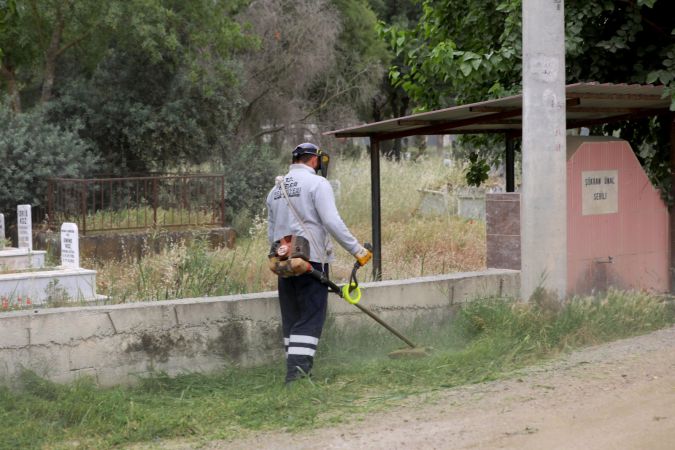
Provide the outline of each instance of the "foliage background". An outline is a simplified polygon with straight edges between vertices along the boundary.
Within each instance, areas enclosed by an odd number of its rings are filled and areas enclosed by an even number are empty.
[[[43,205],[46,199],[47,178],[55,176],[76,176],[93,172],[98,160],[90,145],[79,137],[77,123],[66,129],[48,122],[43,111],[39,110],[15,116],[6,105],[0,103],[0,179],[0,211],[4,211],[5,217],[12,217],[17,204]]]
[[[399,59],[390,69],[390,77],[395,86],[400,86],[415,101],[417,110],[427,110],[513,94],[521,91],[522,49],[522,0],[478,0],[470,2],[455,0],[423,0],[422,5],[423,14],[414,26],[383,26],[382,36]],[[569,0],[564,2],[566,38],[566,82],[658,83],[666,86],[665,95],[672,99],[671,110],[675,110],[675,3],[670,0]],[[631,142],[652,180],[667,195],[670,191],[669,169],[669,121],[666,117],[661,119],[643,119],[596,127],[591,134],[616,134]],[[476,159],[477,164],[499,161],[504,144],[493,139],[471,137],[463,140],[466,147],[475,147],[470,152],[482,156]]]
[[[262,176],[277,169],[295,143],[311,140],[341,155],[358,156],[364,147],[321,136],[322,131],[516,92],[520,91],[522,0],[193,0],[187,3],[175,0],[0,0],[0,98],[13,115],[35,123],[37,128],[51,125],[78,140],[78,146],[60,145],[60,152],[76,161],[83,145],[96,160],[95,174],[118,175],[196,170],[232,173],[241,166],[239,158],[250,151]],[[664,83],[667,95],[675,99],[675,4],[670,0],[567,0],[566,7],[567,82]],[[596,129],[592,133],[613,133],[629,139],[653,181],[667,193],[669,169],[668,122],[656,119],[625,122]],[[469,179],[480,184],[489,168],[501,165],[502,137],[467,136],[453,146],[453,158],[472,161]],[[259,200],[260,188],[234,178],[229,186],[231,217],[255,215],[257,211],[242,211]],[[381,143],[384,155],[398,161],[410,146],[424,147],[423,140],[399,139]],[[83,176],[90,165],[68,166],[68,176]],[[7,204],[16,204],[22,198],[18,191],[5,192]],[[29,196],[40,201],[41,192],[36,188]]]

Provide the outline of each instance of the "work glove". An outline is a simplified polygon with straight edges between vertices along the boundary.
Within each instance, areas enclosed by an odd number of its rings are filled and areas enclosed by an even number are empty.
[[[363,266],[367,264],[371,259],[373,255],[371,251],[364,247],[360,247],[360,248],[354,255],[360,266]]]

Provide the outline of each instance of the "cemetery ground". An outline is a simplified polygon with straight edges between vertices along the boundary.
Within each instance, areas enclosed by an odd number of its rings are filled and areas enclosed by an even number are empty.
[[[505,380],[491,381],[412,396],[400,401],[391,401],[392,407],[380,412],[360,416],[350,423],[296,433],[282,432],[264,432],[229,441],[180,441],[164,442],[160,445],[137,445],[135,449],[250,449],[387,449],[396,450],[419,449],[512,449],[517,450],[562,449],[586,449],[590,450],[633,449],[667,450],[675,440],[675,345],[675,327],[650,334],[575,351],[554,361],[509,373]]]
[[[346,335],[329,326],[320,346],[313,378],[285,389],[282,363],[254,369],[230,369],[214,374],[188,374],[172,378],[158,374],[131,387],[99,388],[87,378],[70,385],[55,385],[26,373],[20,390],[0,389],[0,417],[4,430],[0,437],[0,448],[132,448],[136,449],[241,448],[614,448],[663,448],[675,437],[675,419],[672,415],[675,358],[674,339],[675,308],[670,300],[647,295],[611,292],[603,296],[576,299],[561,306],[541,298],[527,304],[503,299],[487,299],[474,302],[461,309],[452,324],[432,331],[422,324],[407,331],[420,344],[435,346],[430,357],[414,360],[390,360],[384,355],[399,345],[387,333],[372,326]]]

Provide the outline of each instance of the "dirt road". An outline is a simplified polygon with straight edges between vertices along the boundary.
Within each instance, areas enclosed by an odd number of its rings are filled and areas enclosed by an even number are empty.
[[[412,399],[404,406],[369,417],[366,422],[296,434],[282,433],[266,433],[235,442],[212,442],[201,448],[216,449],[440,449],[628,449],[675,450],[675,327],[647,335],[581,350],[545,365],[523,370],[507,381],[493,382],[448,390],[426,399]]]

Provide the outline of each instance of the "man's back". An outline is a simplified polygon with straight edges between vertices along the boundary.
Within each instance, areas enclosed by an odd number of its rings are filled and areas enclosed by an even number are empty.
[[[336,207],[332,188],[326,179],[315,174],[312,168],[303,164],[292,164],[288,173],[284,178],[285,195],[280,182],[268,193],[267,202],[269,219],[268,238],[271,243],[288,235],[301,235],[310,241],[310,260],[317,262],[330,262],[332,258],[332,248],[328,236],[328,232],[351,254],[359,248],[359,243],[349,231],[340,217]],[[289,200],[297,215],[289,206]]]

